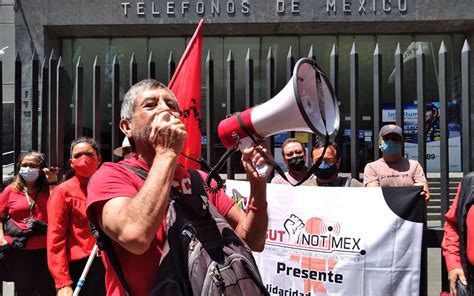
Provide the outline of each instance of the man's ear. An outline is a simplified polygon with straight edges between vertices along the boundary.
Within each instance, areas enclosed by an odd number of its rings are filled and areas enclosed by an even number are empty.
[[[119,125],[120,129],[124,134],[127,138],[131,138],[132,137],[131,130],[131,123],[130,119],[121,119]]]

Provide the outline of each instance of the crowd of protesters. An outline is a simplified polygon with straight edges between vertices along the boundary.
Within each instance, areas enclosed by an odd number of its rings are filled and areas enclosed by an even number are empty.
[[[134,85],[126,94],[122,108],[120,127],[126,136],[121,148],[114,151],[123,161],[116,163],[105,163],[96,174],[101,162],[100,149],[93,139],[87,138],[76,139],[71,145],[69,163],[72,170],[65,174],[65,180],[58,185],[58,168],[47,168],[44,154],[37,152],[23,153],[17,164],[14,181],[5,188],[0,196],[0,280],[15,282],[15,295],[73,295],[76,286],[80,286],[82,295],[149,295],[152,288],[164,246],[166,235],[164,225],[169,196],[172,191],[182,195],[189,195],[190,174],[176,163],[186,138],[186,130],[179,117],[179,109],[177,100],[168,88],[155,80],[147,80]],[[239,238],[246,242],[252,250],[263,250],[268,220],[266,208],[266,186],[268,174],[260,175],[254,168],[266,162],[263,155],[268,149],[251,147],[242,152],[242,163],[247,172],[251,187],[249,209],[244,213],[222,189],[209,194],[209,200],[235,231]],[[113,251],[108,248],[106,253],[96,252],[94,246],[99,240],[93,233],[102,237],[101,242],[109,241],[119,255],[119,259],[127,284],[120,283],[109,258]],[[142,180],[132,170],[141,169],[148,175]],[[89,257],[102,257],[87,268]],[[86,282],[80,275],[89,267]],[[206,175],[199,170],[199,179],[205,179]]]
[[[182,195],[189,191],[190,174],[177,164],[186,136],[186,130],[179,117],[178,103],[172,92],[158,81],[146,80],[134,85],[126,94],[122,105],[120,127],[125,136],[123,145],[114,152],[123,160],[118,163],[107,163],[100,167],[101,161],[100,149],[93,139],[82,137],[73,141],[70,147],[70,171],[65,174],[64,181],[58,184],[59,168],[47,166],[44,154],[34,151],[21,154],[15,166],[16,174],[0,195],[0,278],[5,281],[14,281],[16,295],[72,295],[89,258],[98,257],[90,266],[88,279],[82,287],[81,295],[123,295],[130,291],[135,295],[146,295],[150,294],[164,248],[166,211],[170,192],[175,191]],[[424,199],[429,200],[429,191],[424,172],[419,163],[402,157],[403,133],[401,127],[391,124],[381,128],[379,146],[383,157],[365,166],[363,182],[339,176],[341,154],[336,143],[323,143],[314,148],[311,154],[313,166],[319,160],[317,171],[302,185],[350,187],[422,186]],[[266,195],[266,184],[269,176],[259,174],[254,167],[266,162],[266,147],[251,147],[242,152],[242,161],[251,187],[249,207],[245,213],[221,190],[208,195],[210,201],[235,230],[236,234],[254,250],[263,250],[268,222]],[[472,246],[459,245],[457,221],[466,217],[467,210],[460,216],[456,212],[461,186],[454,205],[447,217],[448,234],[443,244],[453,288],[456,281],[471,280],[470,267]],[[295,184],[307,173],[305,145],[292,137],[282,144],[282,157],[288,168],[286,177]],[[110,258],[95,250],[96,239],[93,229],[111,239],[113,248],[119,255],[124,279],[115,271]],[[287,184],[283,177],[276,176],[271,183]],[[472,200],[463,197],[463,207]],[[471,236],[464,226],[468,244]],[[145,172],[144,176],[138,175],[137,170]],[[124,288],[123,279],[129,284]],[[204,180],[207,174],[200,172]]]

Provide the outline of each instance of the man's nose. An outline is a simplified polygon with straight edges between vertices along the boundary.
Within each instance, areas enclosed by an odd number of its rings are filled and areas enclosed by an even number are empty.
[[[170,108],[166,102],[162,99],[160,97],[160,99],[158,103],[158,111],[169,110],[170,110]]]

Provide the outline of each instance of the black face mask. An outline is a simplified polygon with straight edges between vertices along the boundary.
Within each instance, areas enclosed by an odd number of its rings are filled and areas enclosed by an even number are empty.
[[[337,174],[337,169],[336,164],[333,164],[331,165],[324,162],[322,162],[319,166],[315,173],[315,176],[319,179],[323,180],[327,180],[331,178],[335,175]]]
[[[305,166],[305,161],[304,156],[298,156],[296,157],[290,158],[288,161],[288,166],[290,170],[294,171],[298,171],[302,170]]]

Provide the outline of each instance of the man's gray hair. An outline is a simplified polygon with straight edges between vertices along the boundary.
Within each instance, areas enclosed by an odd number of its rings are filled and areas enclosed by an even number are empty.
[[[124,97],[121,107],[121,114],[120,112],[121,119],[128,119],[132,118],[136,104],[136,101],[138,93],[150,89],[160,88],[165,89],[175,97],[173,93],[162,83],[156,80],[152,79],[146,79],[134,84],[127,92]]]

